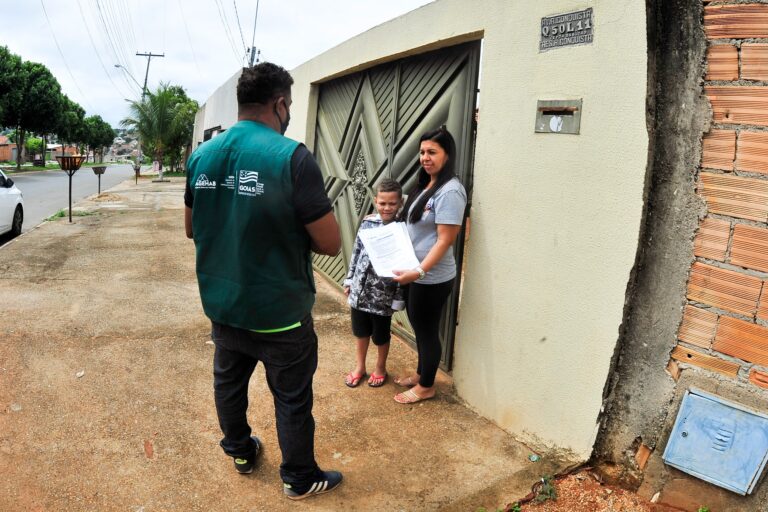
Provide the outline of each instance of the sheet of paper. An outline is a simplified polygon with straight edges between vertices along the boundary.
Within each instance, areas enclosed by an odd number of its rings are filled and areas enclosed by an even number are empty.
[[[405,223],[399,222],[392,222],[377,228],[367,229],[358,231],[360,238],[368,254],[375,271],[380,277],[395,277],[392,270],[405,270],[412,269],[418,266],[419,262],[415,255],[407,230]]]

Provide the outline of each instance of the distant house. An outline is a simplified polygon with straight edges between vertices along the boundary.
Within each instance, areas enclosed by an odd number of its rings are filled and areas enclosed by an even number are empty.
[[[15,143],[12,143],[8,137],[0,135],[0,161],[11,161],[16,159],[16,153],[17,151]]]

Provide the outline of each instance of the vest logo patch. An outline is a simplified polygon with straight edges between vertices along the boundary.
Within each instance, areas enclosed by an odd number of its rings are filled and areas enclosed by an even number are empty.
[[[238,176],[238,195],[255,196],[262,195],[264,192],[264,184],[259,182],[259,173],[256,171],[240,170]]]
[[[209,180],[205,174],[201,174],[197,179],[194,186],[195,189],[216,189],[216,180]]]

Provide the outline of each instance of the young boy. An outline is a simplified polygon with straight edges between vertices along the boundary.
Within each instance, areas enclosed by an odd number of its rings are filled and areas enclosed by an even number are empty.
[[[376,275],[359,235],[355,242],[348,273],[344,282],[344,290],[351,308],[351,319],[353,335],[357,338],[356,363],[355,369],[345,376],[345,385],[355,388],[366,375],[366,357],[370,339],[377,347],[377,359],[375,369],[368,380],[369,387],[381,387],[387,379],[386,362],[389,350],[391,336],[390,331],[391,317],[395,311],[403,309],[402,291],[397,283],[391,279]],[[375,200],[377,214],[367,216],[363,221],[359,230],[376,228],[393,221],[402,205],[402,189],[399,183],[391,179],[385,179],[378,185]]]

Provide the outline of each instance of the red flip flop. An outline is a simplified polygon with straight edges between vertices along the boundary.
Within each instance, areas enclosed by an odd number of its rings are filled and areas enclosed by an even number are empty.
[[[376,375],[374,371],[371,375],[368,381],[368,387],[380,387],[384,385],[387,379],[388,374],[380,375]]]
[[[353,388],[358,386],[361,380],[366,375],[365,372],[360,374],[356,374],[350,371],[345,377],[345,383],[348,387]]]

